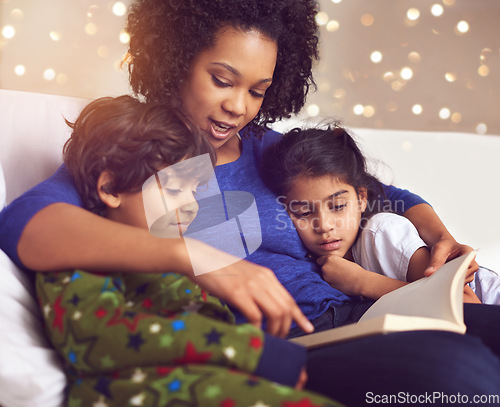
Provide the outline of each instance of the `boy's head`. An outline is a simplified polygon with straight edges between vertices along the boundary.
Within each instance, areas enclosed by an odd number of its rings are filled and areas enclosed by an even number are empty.
[[[193,192],[199,183],[205,182],[206,170],[198,161],[189,165],[188,159],[198,157],[208,153],[210,165],[215,162],[215,153],[209,142],[202,137],[182,116],[163,104],[143,103],[129,96],[122,96],[114,98],[108,97],[95,100],[85,107],[76,121],[68,124],[73,129],[71,137],[64,146],[64,161],[74,179],[78,191],[86,208],[96,213],[124,223],[147,228],[142,190],[147,179],[154,179],[154,184],[149,183],[149,189],[144,189],[144,199],[153,184],[166,210],[165,202],[170,202],[171,214],[179,228],[193,220],[198,208],[192,197]],[[169,220],[168,225],[172,226],[174,222]],[[186,194],[190,195],[191,199],[186,199]],[[182,210],[176,210],[182,206]]]

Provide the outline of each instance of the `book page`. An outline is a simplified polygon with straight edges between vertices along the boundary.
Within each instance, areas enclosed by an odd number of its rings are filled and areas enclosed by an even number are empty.
[[[447,262],[431,276],[420,279],[383,296],[371,306],[361,318],[359,322],[389,313],[399,315],[416,316],[446,320],[458,325],[463,325],[463,289],[465,277],[469,265],[474,259],[476,252],[472,252]]]
[[[385,295],[373,304],[362,317],[359,322],[291,339],[292,342],[311,348],[359,337],[394,332],[414,330],[443,330],[460,333],[464,333],[466,329],[463,319],[463,289],[465,276],[469,265],[474,259],[476,252],[471,252],[447,263],[429,277],[423,278]]]

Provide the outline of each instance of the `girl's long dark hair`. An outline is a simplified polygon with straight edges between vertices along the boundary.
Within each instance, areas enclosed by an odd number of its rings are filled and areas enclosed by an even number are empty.
[[[335,122],[324,128],[319,127],[306,129],[296,128],[283,135],[281,140],[267,149],[264,153],[261,168],[261,176],[266,184],[277,196],[282,197],[286,196],[292,186],[293,181],[299,176],[320,177],[328,175],[334,177],[351,186],[358,192],[364,187],[367,191],[367,208],[363,216],[365,220],[375,213],[385,210],[384,202],[385,196],[382,184],[379,180],[368,172],[366,160],[355,141],[345,129]]]

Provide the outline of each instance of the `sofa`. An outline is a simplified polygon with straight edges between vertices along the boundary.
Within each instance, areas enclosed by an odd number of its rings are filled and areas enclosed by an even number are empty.
[[[370,161],[373,171],[385,181],[418,193],[431,203],[450,230],[458,240],[479,249],[478,260],[479,264],[500,271],[500,218],[497,214],[500,191],[496,186],[496,178],[500,172],[500,136],[470,134],[404,131],[377,129],[351,129]],[[63,405],[65,380],[57,356],[44,337],[38,307],[33,295],[33,288],[25,273],[17,268],[4,253],[0,251],[0,405],[4,407],[51,407]],[[88,100],[68,97],[7,90],[0,90],[0,208],[37,183],[51,175],[62,162],[62,146],[70,134],[64,119],[74,120]],[[290,120],[276,125],[277,130],[283,130],[303,123],[297,120]]]

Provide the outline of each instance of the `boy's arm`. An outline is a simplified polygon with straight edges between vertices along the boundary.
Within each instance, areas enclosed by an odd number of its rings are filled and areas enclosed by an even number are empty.
[[[167,302],[164,306],[158,307],[151,298],[145,297],[135,306],[127,304],[134,296],[126,297],[120,288],[122,284],[119,275],[109,276],[76,271],[72,272],[37,274],[37,290],[50,340],[68,365],[80,372],[111,372],[132,366],[157,366],[161,369],[186,364],[210,364],[244,371],[287,385],[294,386],[306,361],[306,354],[304,349],[287,341],[265,334],[259,329],[249,324],[235,325],[224,322],[228,316],[227,309],[213,302],[187,301],[182,305]],[[186,279],[181,286],[174,287],[195,298],[200,289]],[[201,309],[213,317],[196,312],[197,307]],[[159,308],[156,313],[151,310]]]

